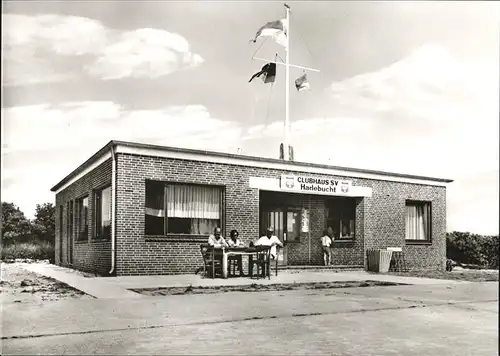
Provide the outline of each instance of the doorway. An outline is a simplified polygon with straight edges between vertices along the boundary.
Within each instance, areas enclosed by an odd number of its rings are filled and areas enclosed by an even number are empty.
[[[299,208],[289,207],[268,207],[270,206],[261,208],[260,221],[259,227],[262,235],[264,235],[267,228],[272,226],[274,229],[274,233],[284,245],[284,249],[279,249],[278,254],[278,266],[284,266],[288,264],[288,248],[287,244],[295,241],[299,241],[300,235],[300,226],[301,220]]]

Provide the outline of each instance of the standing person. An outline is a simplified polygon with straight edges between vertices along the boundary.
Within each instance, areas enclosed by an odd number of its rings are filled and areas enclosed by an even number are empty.
[[[266,235],[263,236],[259,238],[259,239],[255,244],[255,246],[271,246],[270,254],[272,259],[276,259],[277,257],[277,253],[276,246],[284,247],[282,242],[280,241],[278,237],[274,235],[274,230],[272,227],[268,227],[270,228],[267,228]]]
[[[237,230],[231,230],[229,239],[227,239],[227,243],[230,248],[233,247],[244,247],[244,246],[243,242],[239,239],[239,234]],[[230,260],[236,260],[238,265],[239,273],[240,271],[240,276],[244,276],[243,268],[242,263],[242,256],[240,255],[233,256],[235,255],[229,257]]]
[[[332,240],[330,236],[329,237],[329,233],[328,229],[325,229],[321,238],[322,247],[323,253],[324,265],[326,266],[331,265],[331,248]]]
[[[214,233],[208,237],[208,244],[217,248],[225,247],[229,247],[227,243],[223,237],[221,235],[221,231],[220,227],[215,227],[214,229]]]

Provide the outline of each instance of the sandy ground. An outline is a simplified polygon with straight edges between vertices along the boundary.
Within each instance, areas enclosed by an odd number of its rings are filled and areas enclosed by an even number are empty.
[[[87,295],[65,284],[52,279],[43,277],[22,268],[23,263],[5,263],[1,262],[1,269],[0,293],[2,306],[9,303],[40,304],[46,301],[55,301],[71,299],[93,299],[93,297]]]

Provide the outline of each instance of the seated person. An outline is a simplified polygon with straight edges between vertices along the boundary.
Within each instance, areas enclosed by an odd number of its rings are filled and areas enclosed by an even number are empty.
[[[255,246],[271,246],[271,250],[270,252],[272,260],[277,258],[277,253],[276,246],[284,247],[283,246],[283,245],[279,238],[272,233],[274,233],[274,229],[272,227],[268,227],[270,228],[267,228],[266,235],[263,236],[259,238],[259,239],[255,244]]]
[[[231,247],[244,247],[244,245],[240,239],[239,238],[239,234],[237,230],[231,230],[230,234],[230,238],[226,240],[226,241],[230,248]]]
[[[233,247],[244,247],[244,245],[242,241],[238,238],[239,234],[237,230],[231,230],[230,234],[230,238],[226,240],[226,241],[230,248]],[[242,256],[240,255],[233,256],[235,255],[228,257],[232,260],[236,260],[238,265],[239,273],[240,271],[240,276],[244,276],[243,268],[242,263]]]
[[[220,227],[216,227],[215,226],[213,235],[210,235],[208,239],[208,244],[217,248],[225,247],[229,247],[227,243],[223,237],[221,235],[221,231]]]

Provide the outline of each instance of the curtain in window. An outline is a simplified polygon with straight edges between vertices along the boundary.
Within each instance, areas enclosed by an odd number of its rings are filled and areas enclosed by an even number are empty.
[[[426,206],[422,205],[414,205],[412,206],[406,206],[406,239],[413,240],[426,240],[427,233],[426,228],[428,225],[428,210]]]
[[[220,220],[210,219],[203,219],[193,218],[192,220],[191,218],[190,234],[212,234],[216,226],[217,228]]]
[[[187,218],[208,219],[220,219],[220,188],[182,185],[171,185],[167,187],[167,217]]]

